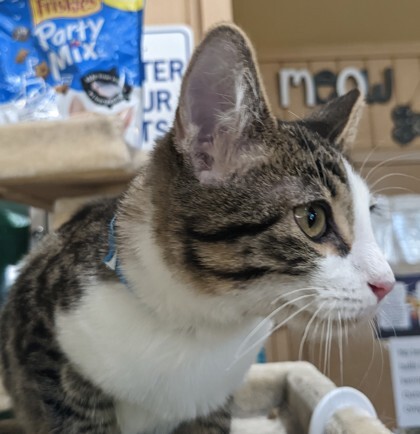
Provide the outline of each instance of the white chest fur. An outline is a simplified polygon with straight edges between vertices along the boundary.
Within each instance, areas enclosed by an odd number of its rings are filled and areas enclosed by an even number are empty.
[[[182,420],[196,417],[222,405],[228,396],[240,385],[247,370],[254,361],[259,348],[257,347],[233,364],[239,347],[258,321],[254,320],[229,328],[201,329],[189,333],[171,329],[169,322],[158,322],[122,284],[98,284],[88,288],[79,308],[68,313],[57,314],[57,323],[60,344],[73,362],[95,383],[116,398],[118,415],[124,434],[153,431],[157,426],[162,434]],[[252,338],[250,345],[267,333],[271,324],[266,324]]]

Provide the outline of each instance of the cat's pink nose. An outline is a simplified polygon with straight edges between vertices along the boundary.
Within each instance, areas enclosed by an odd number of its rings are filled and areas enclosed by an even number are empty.
[[[393,281],[379,281],[373,282],[368,284],[372,291],[376,296],[379,302],[380,301],[393,289],[395,283],[394,279]]]

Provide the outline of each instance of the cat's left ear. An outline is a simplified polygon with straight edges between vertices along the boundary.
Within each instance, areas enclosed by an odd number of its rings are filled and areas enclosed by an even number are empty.
[[[195,52],[183,80],[174,128],[176,146],[191,164],[196,177],[203,183],[216,183],[224,180],[232,174],[245,170],[259,158],[263,158],[261,132],[276,125],[269,109],[260,80],[251,45],[242,31],[233,25],[222,24],[209,31]]]
[[[327,139],[342,152],[349,150],[356,136],[359,122],[365,105],[364,98],[358,89],[353,89],[343,96],[335,98],[314,112],[308,117],[304,119],[303,123],[308,127],[316,131],[323,137]]]

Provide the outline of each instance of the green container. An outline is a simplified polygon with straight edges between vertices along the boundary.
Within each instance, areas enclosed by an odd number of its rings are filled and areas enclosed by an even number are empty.
[[[28,216],[28,209],[24,206],[8,202],[0,201],[0,301],[3,301],[7,288],[6,274],[5,273],[8,266],[17,264],[24,255],[28,251],[30,238],[30,220]]]

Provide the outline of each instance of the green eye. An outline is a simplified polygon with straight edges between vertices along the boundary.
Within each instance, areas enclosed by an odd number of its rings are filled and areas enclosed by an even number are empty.
[[[315,204],[310,204],[306,205],[299,206],[294,209],[294,215],[296,222],[302,231],[310,238],[315,241],[321,238],[325,234],[327,226],[326,221],[326,216],[324,208],[322,206]]]

